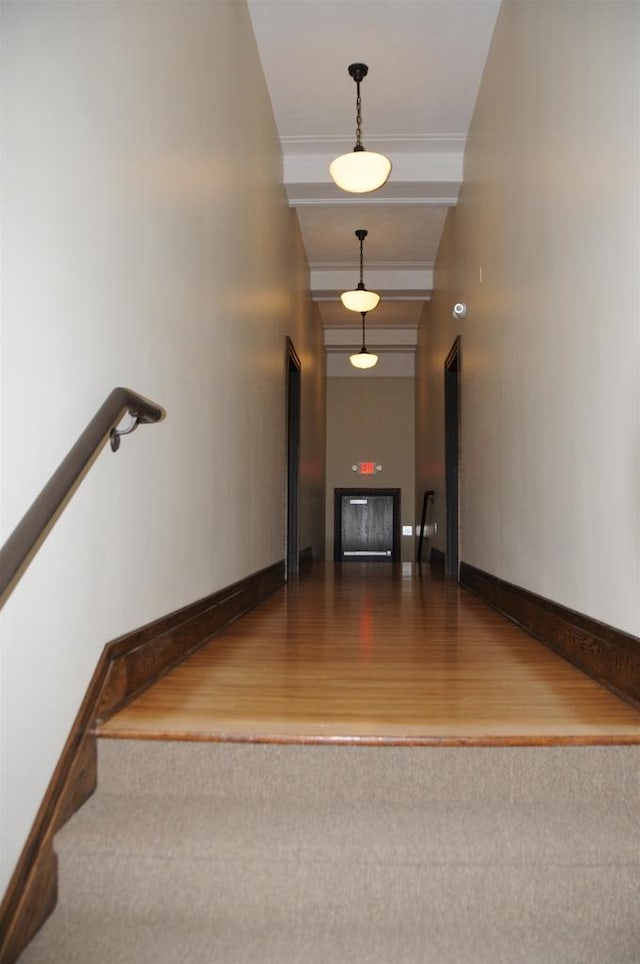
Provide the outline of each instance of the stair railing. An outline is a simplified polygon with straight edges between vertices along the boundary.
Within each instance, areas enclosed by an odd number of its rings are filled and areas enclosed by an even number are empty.
[[[421,564],[422,558],[423,544],[425,537],[427,519],[428,507],[430,503],[433,503],[434,497],[434,490],[427,490],[424,495],[423,499],[421,519],[417,548],[417,562]]]
[[[114,453],[119,449],[121,436],[130,434],[141,424],[155,423],[164,419],[166,412],[162,407],[127,388],[116,387],[108,396],[20,521],[0,551],[0,608],[4,605],[27,567],[108,440]],[[131,424],[122,430],[117,427],[127,411],[132,419]]]

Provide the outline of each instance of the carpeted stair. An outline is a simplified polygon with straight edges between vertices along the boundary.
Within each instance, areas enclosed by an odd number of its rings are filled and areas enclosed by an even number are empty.
[[[104,740],[99,745],[99,791],[55,838],[61,866],[59,907],[19,960],[25,964],[332,964],[639,964],[640,952],[640,747],[416,748],[230,744]]]

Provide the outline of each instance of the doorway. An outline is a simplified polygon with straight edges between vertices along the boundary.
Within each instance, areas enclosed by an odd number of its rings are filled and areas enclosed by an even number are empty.
[[[364,488],[335,488],[334,493],[334,561],[366,561],[399,562],[401,558],[400,517],[400,489]]]
[[[446,532],[445,575],[458,577],[459,569],[459,478],[460,428],[460,385],[461,363],[461,339],[458,335],[445,361],[444,370],[445,412],[445,488]]]
[[[287,336],[286,343],[286,456],[287,463],[286,478],[286,578],[297,575],[299,571],[298,525],[299,509],[299,471],[301,376],[301,364],[291,339]]]

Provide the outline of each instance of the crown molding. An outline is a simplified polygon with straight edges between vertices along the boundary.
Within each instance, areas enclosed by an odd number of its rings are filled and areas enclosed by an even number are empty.
[[[368,266],[366,275],[367,287],[371,290],[380,292],[394,300],[427,300],[433,289],[433,270],[422,266],[418,269],[407,270],[397,269],[372,269]],[[351,290],[354,286],[354,276],[353,269],[343,267],[339,269],[323,270],[310,270],[310,286],[314,300],[333,300],[346,290]]]
[[[463,153],[466,145],[466,135],[462,134],[367,134],[365,139],[367,148],[378,148],[398,154],[409,153]],[[330,154],[335,155],[352,151],[354,144],[354,135],[335,134],[331,135],[283,135],[280,139],[283,155],[321,155]]]
[[[413,207],[420,206],[438,206],[455,207],[457,203],[457,195],[452,195],[444,198],[420,197],[393,198],[389,197],[378,197],[374,198],[368,197],[364,203],[362,195],[350,197],[333,197],[322,199],[307,196],[293,192],[288,193],[289,206],[293,208],[309,206],[338,206],[361,205],[365,203],[369,206],[392,206],[396,207],[409,206]]]
[[[421,271],[425,269],[431,270],[435,267],[435,262],[418,261],[412,262],[407,261],[403,262],[375,262],[367,261],[366,266],[367,270],[396,271],[394,270],[411,271],[416,270]],[[355,270],[359,270],[359,262],[355,260],[351,261],[309,262],[309,267],[311,271]]]
[[[381,328],[367,327],[367,344],[370,340],[372,345],[386,350],[413,351],[417,346],[417,328],[400,327],[388,328]],[[325,327],[324,332],[324,345],[327,350],[343,350],[347,347],[352,347],[360,342],[361,332],[361,327],[358,319],[358,325],[353,327]]]

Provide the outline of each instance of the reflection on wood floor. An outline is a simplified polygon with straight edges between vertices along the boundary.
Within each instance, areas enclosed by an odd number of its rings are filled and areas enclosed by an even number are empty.
[[[98,730],[101,736],[180,739],[475,745],[570,743],[640,743],[640,713],[602,688],[465,590],[422,565],[356,562],[339,565],[315,564],[311,574],[285,588],[216,637]]]

